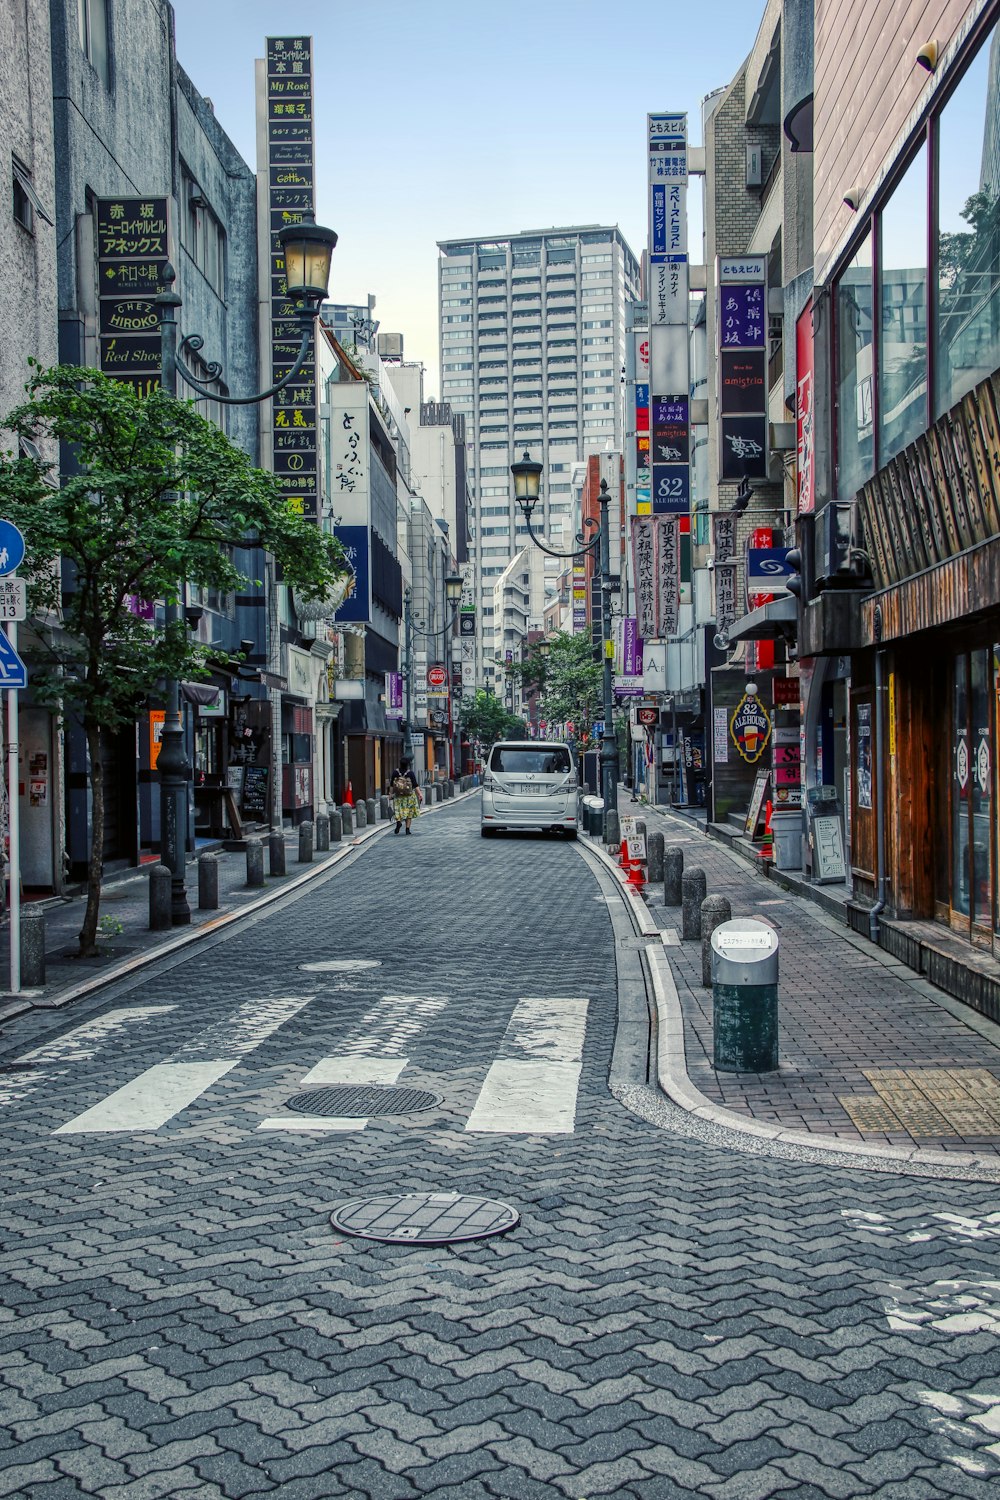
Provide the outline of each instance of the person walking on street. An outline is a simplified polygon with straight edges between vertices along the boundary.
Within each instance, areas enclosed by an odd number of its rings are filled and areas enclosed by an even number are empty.
[[[389,791],[393,801],[393,812],[395,820],[394,835],[398,835],[404,823],[407,836],[411,834],[411,820],[419,815],[419,805],[421,797],[415,774],[410,768],[408,760],[403,759],[390,780]]]

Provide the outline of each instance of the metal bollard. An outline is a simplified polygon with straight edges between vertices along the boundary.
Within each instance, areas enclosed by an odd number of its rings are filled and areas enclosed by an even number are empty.
[[[729,899],[719,895],[708,895],[701,904],[702,985],[707,988],[712,986],[712,935],[716,928],[732,919],[731,906]]]
[[[219,860],[215,854],[207,853],[201,855],[198,860],[198,906],[200,910],[215,910],[219,908]]]
[[[372,826],[377,822],[378,814],[377,804],[375,798],[368,798],[366,801],[366,814],[368,826]]]
[[[684,858],[683,851],[679,846],[672,845],[665,848],[664,855],[664,904],[676,907],[682,905],[682,882]]]
[[[286,846],[283,832],[279,831],[270,833],[268,840],[269,864],[269,873],[272,877],[286,875]]]
[[[658,831],[653,831],[647,837],[647,876],[649,883],[660,882],[664,876],[664,835]]]
[[[325,814],[318,814],[315,823],[315,847],[317,852],[327,852],[330,847],[330,817]]]
[[[776,1071],[779,1065],[777,992],[778,986],[778,936],[768,924],[754,919],[740,919],[722,924],[712,934],[713,1062],[718,1071],[758,1073]]]
[[[298,832],[298,863],[308,863],[312,861],[314,849],[313,843],[314,831],[312,822],[306,821],[299,825]]]
[[[387,820],[391,818],[392,814],[392,806],[391,799],[387,796],[383,794],[380,799],[379,815],[382,820]]]
[[[263,887],[264,881],[263,845],[259,838],[254,837],[246,839],[247,886],[251,888]]]
[[[618,849],[621,843],[620,821],[617,811],[613,809],[607,809],[603,815],[603,834],[604,842],[610,851]]]
[[[151,866],[149,874],[149,928],[153,931],[168,930],[172,926],[171,907],[171,869],[165,865],[161,863]]]
[[[355,805],[354,812],[355,829],[360,830],[367,826],[367,807],[365,799],[360,799]]]
[[[338,843],[342,840],[343,834],[343,822],[341,813],[335,810],[331,812],[329,821],[330,829],[330,839],[331,845]]]
[[[698,866],[685,871],[682,877],[682,940],[698,940],[701,935],[701,903],[705,899],[707,890],[707,878],[704,870]]]
[[[40,905],[28,904],[20,908],[21,982],[23,987],[31,989],[44,987],[46,978],[45,949],[45,911]]]
[[[343,804],[341,810],[342,828],[343,836],[349,838],[353,837],[354,829],[354,809],[348,804]]]

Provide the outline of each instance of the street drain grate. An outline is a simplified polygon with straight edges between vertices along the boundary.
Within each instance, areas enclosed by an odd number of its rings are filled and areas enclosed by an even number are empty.
[[[315,1089],[298,1094],[289,1099],[286,1106],[289,1110],[315,1116],[368,1118],[378,1116],[394,1116],[424,1111],[440,1105],[442,1098],[430,1092],[418,1089],[371,1085],[357,1086],[347,1085]]]
[[[457,1194],[409,1194],[356,1199],[340,1204],[331,1216],[331,1225],[349,1235],[385,1243],[436,1245],[479,1240],[506,1233],[520,1224],[520,1216],[512,1207],[496,1200]]]

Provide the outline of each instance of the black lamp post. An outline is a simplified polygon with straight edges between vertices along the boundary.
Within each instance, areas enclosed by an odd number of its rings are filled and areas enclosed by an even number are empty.
[[[445,579],[445,594],[451,617],[444,627],[438,630],[429,630],[425,623],[413,618],[411,606],[411,591],[407,589],[404,595],[404,636],[405,668],[407,699],[404,729],[404,754],[410,762],[412,769],[414,752],[412,736],[413,704],[412,678],[413,674],[413,638],[415,634],[427,637],[445,636],[453,631],[457,611],[462,597],[464,582],[462,575],[450,572]],[[449,648],[448,658],[449,678],[449,702],[451,702],[451,653]]]
[[[168,262],[162,272],[163,288],[153,301],[157,308],[161,338],[161,388],[169,397],[177,397],[178,376],[196,392],[227,405],[253,405],[269,398],[297,378],[306,360],[319,307],[328,294],[331,257],[337,241],[336,232],[318,225],[308,216],[277,233],[285,264],[286,293],[300,327],[300,347],[294,364],[283,378],[265,391],[244,398],[221,395],[210,386],[222,376],[221,364],[207,363],[204,380],[195,377],[182,360],[184,351],[199,352],[205,341],[198,333],[178,339],[177,312],[183,301],[174,288],[176,274]],[[165,681],[165,716],[157,765],[160,777],[160,826],[161,860],[172,870],[171,915],[172,925],[187,925],[191,917],[185,885],[188,784],[192,772],[186,752],[180,706],[180,683],[175,677]],[[168,633],[182,627],[181,580],[177,580],[177,597],[165,601],[165,627]]]
[[[532,515],[539,498],[542,464],[532,460],[526,449],[522,459],[510,466],[515,486],[515,500],[524,515],[530,539],[536,547],[553,557],[564,559],[599,555],[602,604],[602,647],[604,728],[600,753],[601,787],[605,811],[617,810],[618,750],[613,723],[613,690],[611,644],[611,593],[609,508],[611,498],[606,480],[601,481],[599,501],[601,509],[601,520],[596,534],[588,542],[580,532],[576,537],[578,549],[570,552],[554,550],[537,536],[532,527]],[[589,518],[586,524],[594,526]]]

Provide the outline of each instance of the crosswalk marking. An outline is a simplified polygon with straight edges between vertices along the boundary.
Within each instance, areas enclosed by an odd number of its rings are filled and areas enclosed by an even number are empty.
[[[581,1071],[588,1000],[577,998],[528,998],[518,1001],[501,1044],[501,1056],[492,1063],[465,1129],[469,1133],[538,1134],[570,1133],[574,1130],[576,1101]]]
[[[37,1047],[17,1058],[18,1072],[7,1081],[0,1082],[0,1106],[22,1101],[47,1080],[63,1076],[79,1063],[91,1061],[102,1047],[130,1026],[140,1025],[175,1008],[171,1005],[163,1006],[118,1008],[72,1029],[58,1038]],[[31,1069],[21,1069],[23,1064],[32,1064]]]
[[[302,1078],[301,1085],[394,1085],[407,1064],[408,1059],[351,1055],[333,1055],[322,1059]],[[267,1118],[258,1125],[257,1130],[320,1131],[348,1131],[364,1129],[368,1123],[368,1117],[330,1117],[295,1115],[288,1115]]]
[[[156,1130],[185,1108],[308,1003],[312,996],[247,1001],[228,1016],[200,1031],[163,1063],[155,1065],[91,1108],[57,1128],[54,1133],[67,1134]]]

